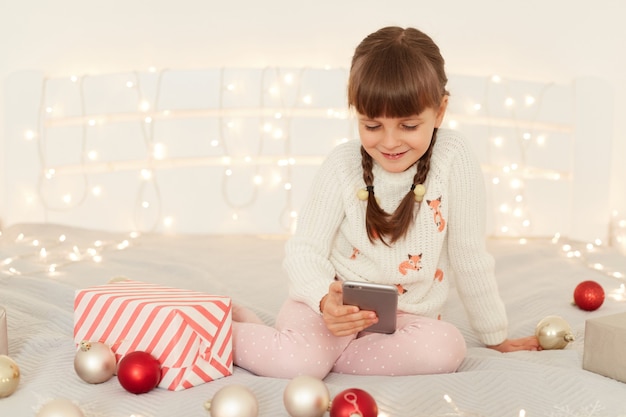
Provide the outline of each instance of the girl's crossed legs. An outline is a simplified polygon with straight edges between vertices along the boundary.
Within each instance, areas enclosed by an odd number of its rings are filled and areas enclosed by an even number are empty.
[[[457,328],[446,322],[399,312],[396,332],[392,335],[364,332],[350,336],[336,337],[327,329],[322,316],[304,304],[291,300],[287,300],[278,315],[275,328],[257,322],[241,322],[235,313],[233,317],[233,356],[235,364],[258,375],[282,378],[292,378],[298,375],[309,375],[322,379],[331,371],[348,374],[371,375],[402,375],[448,373],[456,371],[464,357],[466,350],[465,341]]]

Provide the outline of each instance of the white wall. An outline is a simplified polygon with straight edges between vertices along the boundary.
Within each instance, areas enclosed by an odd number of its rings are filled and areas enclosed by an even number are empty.
[[[143,69],[152,66],[159,68],[200,68],[226,66],[347,66],[354,47],[365,35],[384,25],[416,26],[431,34],[439,44],[447,60],[448,72],[462,74],[496,73],[506,77],[539,80],[553,79],[567,82],[579,76],[595,76],[607,80],[615,89],[615,105],[613,150],[611,208],[626,213],[626,166],[619,156],[626,154],[626,128],[622,123],[626,108],[626,54],[622,53],[626,38],[626,28],[622,21],[626,13],[626,3],[619,0],[597,0],[592,3],[568,0],[528,0],[521,2],[486,0],[423,1],[321,0],[296,2],[292,0],[231,0],[220,2],[209,0],[109,0],[103,3],[84,0],[0,0],[0,96],[4,97],[6,79],[12,72],[31,69],[42,70],[52,76]],[[4,168],[4,158],[11,157],[4,152],[4,101],[0,104],[0,174]],[[3,178],[0,184],[0,220],[7,198]]]

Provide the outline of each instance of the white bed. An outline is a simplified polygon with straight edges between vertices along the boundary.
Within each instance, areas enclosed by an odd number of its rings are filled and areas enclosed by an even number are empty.
[[[208,69],[48,78],[39,73],[16,73],[7,84],[6,207],[0,245],[0,305],[7,311],[9,355],[21,368],[22,377],[16,392],[0,401],[0,416],[30,416],[48,400],[63,397],[76,402],[88,417],[207,416],[204,405],[221,387],[240,383],[251,389],[259,401],[259,416],[288,416],[281,399],[288,380],[257,377],[235,366],[234,375],[182,391],[155,390],[138,396],[125,391],[115,378],[97,386],[83,382],[74,372],[73,309],[74,291],[119,277],[232,297],[235,302],[250,307],[271,324],[288,290],[282,265],[283,246],[297,220],[297,212],[317,165],[335,144],[355,134],[344,104],[345,70],[289,69]],[[332,396],[347,387],[366,389],[376,400],[382,417],[482,416],[487,417],[626,417],[626,384],[582,369],[585,319],[626,311],[624,241],[608,210],[610,144],[607,119],[577,116],[591,112],[611,94],[603,82],[582,79],[565,84],[494,79],[490,76],[451,76],[452,101],[446,123],[465,132],[483,163],[488,194],[488,247],[496,259],[499,286],[509,314],[511,338],[533,334],[538,322],[551,314],[565,318],[577,339],[562,350],[503,354],[481,347],[469,328],[455,292],[447,304],[446,317],[461,329],[469,345],[468,355],[457,374],[404,377],[362,377],[331,374],[324,380]],[[589,279],[600,282],[608,296],[600,309],[586,313],[570,303],[575,285]],[[590,153],[590,141],[596,158],[582,158]]]
[[[0,243],[0,261],[12,257],[11,269],[3,266],[0,278],[0,303],[8,310],[10,355],[21,368],[22,379],[17,391],[0,402],[3,416],[34,416],[35,409],[51,399],[62,397],[76,401],[88,416],[207,416],[203,406],[220,388],[232,384],[242,384],[250,388],[258,398],[260,416],[287,416],[281,397],[288,380],[257,377],[235,366],[234,375],[182,391],[169,391],[159,388],[146,394],[136,395],[126,392],[115,378],[97,386],[85,383],[74,372],[73,311],[74,290],[104,283],[113,278],[122,276],[132,279],[233,297],[235,302],[251,307],[270,324],[286,294],[285,277],[281,267],[284,237],[231,235],[227,236],[142,234],[133,238],[125,233],[104,232],[51,224],[17,224],[4,231]],[[576,340],[562,350],[501,354],[480,346],[467,324],[463,310],[455,293],[448,302],[446,317],[462,329],[469,346],[468,355],[456,374],[406,377],[363,377],[331,374],[325,380],[331,395],[350,387],[366,389],[378,403],[381,416],[436,416],[451,415],[517,417],[523,409],[527,416],[591,416],[614,417],[626,415],[626,384],[582,369],[585,319],[626,311],[619,280],[591,269],[580,259],[569,258],[562,248],[566,242],[534,238],[521,245],[516,239],[489,239],[489,248],[496,258],[499,283],[509,313],[511,337],[519,337],[534,333],[537,322],[549,315],[560,315],[571,325]],[[573,289],[579,282],[592,278],[604,286],[608,296],[601,309],[586,313],[571,304]],[[614,251],[606,249],[587,253],[587,262],[602,262],[607,269],[626,270],[626,260]],[[101,260],[97,263],[88,254],[81,260],[61,265],[75,246],[84,254],[98,241],[102,243],[98,250]],[[50,273],[47,266],[57,262],[57,272]],[[41,247],[47,247],[47,260],[40,257]],[[448,394],[460,412],[443,399]],[[130,243],[124,250],[117,247],[126,239]],[[65,236],[65,243],[59,244],[59,236]]]

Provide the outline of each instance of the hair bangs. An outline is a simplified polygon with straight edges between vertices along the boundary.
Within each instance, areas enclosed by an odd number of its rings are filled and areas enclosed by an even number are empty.
[[[409,56],[408,51],[404,48],[386,48],[373,55],[365,62],[361,61],[352,68],[348,94],[349,104],[355,108],[357,112],[371,118],[382,117],[406,117],[421,113],[428,108],[437,108],[441,103],[444,92],[436,71],[427,60]]]

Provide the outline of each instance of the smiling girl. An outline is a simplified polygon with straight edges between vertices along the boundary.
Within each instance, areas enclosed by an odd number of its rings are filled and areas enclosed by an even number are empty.
[[[506,312],[497,290],[493,258],[486,252],[484,230],[485,204],[483,175],[470,146],[459,133],[441,128],[449,98],[443,59],[438,48],[429,36],[414,28],[385,27],[365,38],[356,49],[352,61],[348,87],[348,101],[358,120],[359,139],[337,146],[319,170],[299,218],[296,232],[287,244],[284,265],[289,275],[289,297],[278,315],[275,327],[267,327],[247,312],[240,310],[234,314],[233,337],[235,364],[260,375],[289,378],[302,374],[324,377],[330,372],[370,375],[398,375],[455,372],[464,358],[466,349],[464,338],[455,326],[445,321],[444,308],[453,279],[476,335],[486,346],[502,352],[539,349],[535,336],[518,339],[508,339]],[[377,321],[375,313],[342,303],[342,282],[347,280],[391,284],[399,289],[396,333],[390,334],[371,333],[366,329]]]

